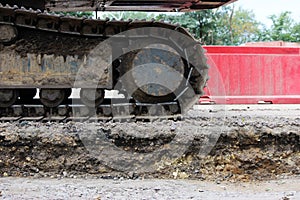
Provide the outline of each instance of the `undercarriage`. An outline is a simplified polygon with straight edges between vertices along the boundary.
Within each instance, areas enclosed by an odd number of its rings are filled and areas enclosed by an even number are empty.
[[[80,101],[75,101],[95,113],[102,106],[111,109],[106,116],[161,116],[177,115],[186,111],[199,99],[208,78],[207,73],[208,67],[202,46],[186,30],[179,26],[160,21],[132,20],[118,20],[79,18],[51,13],[47,11],[102,10],[138,10],[134,6],[149,11],[155,7],[159,7],[163,10],[171,12],[173,7],[178,11],[218,7],[231,1],[214,2],[210,1],[192,2],[172,1],[133,1],[28,1],[24,2],[16,1],[0,1],[0,28],[1,32],[0,43],[0,99],[1,117],[10,117],[12,112],[5,112],[15,106],[25,107],[26,102],[30,104],[36,101],[36,106],[43,106],[44,110],[56,109],[60,106],[70,106],[69,102],[76,98],[71,95],[74,88],[80,88]],[[125,98],[121,100],[111,99],[105,99],[105,91],[115,90]],[[125,105],[127,112],[113,112],[113,107],[121,107]],[[27,116],[23,108],[17,112],[21,116]],[[39,101],[33,99],[39,90]],[[96,7],[101,4],[102,8]]]

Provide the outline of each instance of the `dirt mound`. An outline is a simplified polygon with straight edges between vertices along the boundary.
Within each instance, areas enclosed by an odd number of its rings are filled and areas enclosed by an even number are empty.
[[[0,124],[0,176],[26,176],[45,177],[49,176],[58,177],[70,177],[95,176],[105,178],[114,178],[118,177],[131,178],[143,177],[148,178],[182,178],[210,180],[228,180],[232,181],[241,180],[261,180],[272,179],[282,175],[295,175],[300,174],[300,124],[298,118],[271,117],[259,117],[239,118],[230,115],[224,122],[226,126],[222,126],[219,120],[208,120],[202,117],[187,118],[182,121],[167,121],[147,123],[142,122],[132,123],[98,123],[92,124],[95,132],[91,131],[89,123],[70,122],[65,124],[59,123],[49,123],[26,122],[4,123]],[[137,165],[143,163],[142,168],[151,162],[141,162],[145,158],[154,160],[151,170],[138,171]],[[104,155],[103,161],[92,152],[85,139],[91,136],[90,142],[97,144],[92,150]],[[174,155],[169,156],[172,145],[176,146]],[[183,137],[176,138],[176,133],[183,133]],[[107,143],[101,143],[101,137],[106,139]],[[207,127],[211,127],[211,132],[205,132]],[[190,134],[194,135],[191,140],[187,140]],[[114,146],[119,150],[107,149]],[[204,145],[208,151],[203,151]],[[146,157],[151,154],[154,157]]]

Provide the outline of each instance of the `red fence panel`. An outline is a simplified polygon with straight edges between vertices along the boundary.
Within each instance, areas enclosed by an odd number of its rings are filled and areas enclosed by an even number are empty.
[[[210,76],[206,90],[206,95],[200,99],[200,103],[209,102],[235,104],[254,104],[262,102],[267,102],[277,104],[300,104],[300,47],[275,47],[235,46],[203,46],[207,51],[208,62],[211,67],[209,74]]]

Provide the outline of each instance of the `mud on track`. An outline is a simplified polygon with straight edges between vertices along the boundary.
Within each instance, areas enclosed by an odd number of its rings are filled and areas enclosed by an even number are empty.
[[[300,174],[300,106],[249,105],[251,106],[240,106],[228,107],[226,114],[223,118],[223,108],[216,106],[197,106],[186,115],[184,121],[164,121],[125,123],[112,122],[106,123],[94,123],[93,126],[97,131],[101,130],[112,144],[126,152],[128,157],[116,159],[118,155],[111,151],[110,158],[119,161],[121,166],[124,160],[130,160],[132,156],[140,158],[160,148],[168,148],[168,143],[173,140],[178,130],[187,134],[193,134],[193,139],[180,157],[172,159],[165,159],[164,155],[155,164],[155,170],[149,171],[120,170],[94,157],[88,150],[82,141],[82,134],[89,137],[91,124],[87,123],[71,122],[64,124],[60,123],[16,122],[0,124],[0,176],[13,176],[22,177],[26,176],[62,178],[98,177],[105,178],[144,178],[189,179],[223,181],[242,181],[275,179],[279,177]],[[214,135],[219,135],[217,142],[207,154],[201,154],[203,145]],[[102,145],[101,150],[107,148]],[[176,143],[181,144],[180,139]]]

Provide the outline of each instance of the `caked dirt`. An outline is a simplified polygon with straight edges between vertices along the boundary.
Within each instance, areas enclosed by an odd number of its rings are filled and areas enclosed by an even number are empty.
[[[81,57],[88,54],[94,48],[101,42],[103,41],[103,39],[95,38],[89,38],[83,39],[77,35],[73,36],[60,34],[53,32],[49,32],[37,30],[33,30],[26,28],[18,28],[19,36],[16,42],[8,47],[15,50],[19,55],[26,58],[28,53],[33,54],[45,54],[59,56],[77,56]]]
[[[18,27],[19,36],[13,44],[0,45],[0,67],[1,65],[0,82],[1,86],[11,88],[16,87],[43,88],[57,88],[58,85],[65,88],[76,87],[80,88],[85,87],[96,87],[94,85],[109,86],[112,78],[111,59],[112,53],[110,41],[103,42],[103,38],[83,38],[77,35],[69,35],[52,32],[47,32],[40,30],[34,30]]]
[[[15,176],[20,177],[29,176],[38,177],[73,178],[90,176],[104,178],[128,178],[132,179],[141,178],[191,179],[219,181],[243,181],[275,179],[282,176],[300,175],[300,119],[297,115],[289,116],[288,112],[283,111],[281,116],[276,115],[271,111],[263,111],[264,115],[257,115],[255,111],[239,110],[230,112],[221,119],[220,111],[216,111],[210,118],[211,111],[193,110],[181,121],[127,122],[123,123],[113,122],[84,123],[78,122],[59,123],[53,122],[43,123],[26,121],[0,124],[0,177]]]

